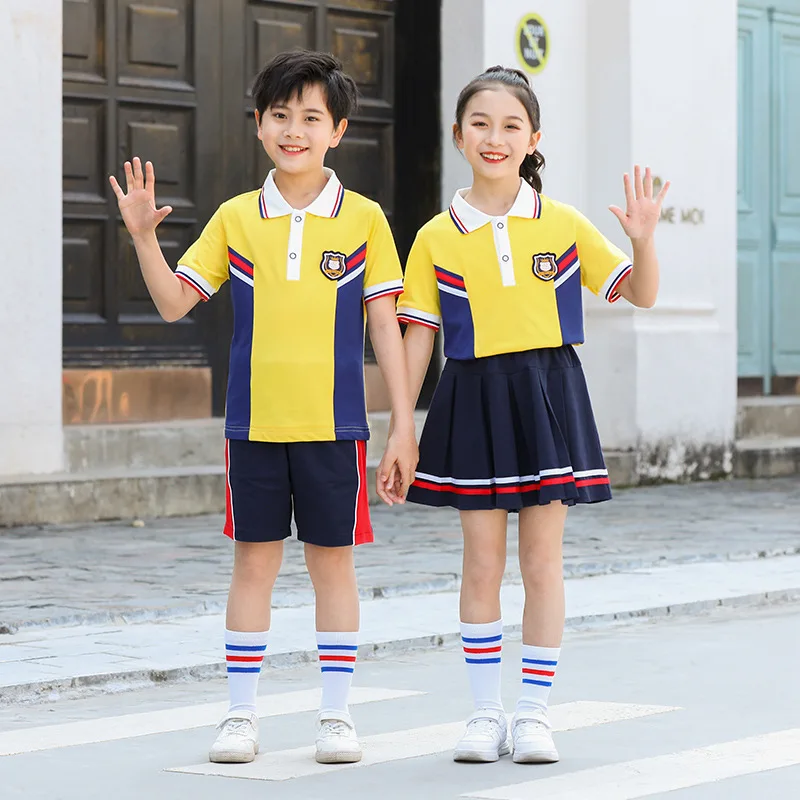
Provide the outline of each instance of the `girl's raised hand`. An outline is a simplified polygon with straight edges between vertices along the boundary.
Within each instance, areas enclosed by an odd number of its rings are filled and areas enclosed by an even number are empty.
[[[123,192],[114,176],[109,177],[110,183],[117,198],[122,217],[129,232],[134,235],[153,231],[173,209],[169,205],[156,210],[155,201],[155,178],[153,165],[150,161],[146,162],[144,175],[139,157],[134,157],[132,164],[126,161],[124,165],[127,192]]]
[[[627,207],[626,212],[614,205],[608,207],[618,219],[626,234],[631,240],[646,239],[653,235],[660,216],[662,204],[670,185],[669,181],[665,182],[658,194],[653,198],[653,181],[650,167],[646,168],[643,181],[641,166],[635,165],[633,187],[628,173],[624,174],[624,185]]]

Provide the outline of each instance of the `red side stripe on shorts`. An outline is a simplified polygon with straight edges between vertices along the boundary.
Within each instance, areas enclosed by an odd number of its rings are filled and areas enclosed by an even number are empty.
[[[356,507],[356,516],[354,534],[354,545],[372,542],[374,538],[370,519],[367,478],[366,441],[356,440],[356,451],[359,486]]]
[[[226,512],[226,518],[223,531],[225,535],[235,540],[235,526],[233,516],[232,497],[230,479],[230,442],[226,439],[225,444],[226,490],[226,500],[225,504]]]

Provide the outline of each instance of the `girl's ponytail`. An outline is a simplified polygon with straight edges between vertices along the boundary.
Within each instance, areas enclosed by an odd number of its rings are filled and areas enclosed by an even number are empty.
[[[477,93],[494,85],[501,84],[514,94],[526,110],[535,133],[541,128],[539,103],[526,75],[520,70],[497,65],[489,68],[471,81],[460,93],[456,109],[456,125],[461,128],[464,113],[469,100]],[[537,150],[531,155],[527,155],[520,166],[520,176],[538,192],[542,190],[541,172],[545,166],[545,157]]]

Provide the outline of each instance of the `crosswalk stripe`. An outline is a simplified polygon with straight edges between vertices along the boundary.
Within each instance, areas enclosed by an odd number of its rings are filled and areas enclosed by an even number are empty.
[[[228,709],[228,702],[217,702],[155,711],[16,730],[0,733],[0,756],[7,756],[77,745],[119,740],[155,734],[172,732],[216,724]],[[260,717],[270,717],[317,710],[320,700],[320,689],[313,689],[259,696],[257,700],[257,712]],[[349,703],[358,704],[397,699],[424,694],[424,692],[366,687],[352,687]]]
[[[204,763],[199,765],[168,769],[174,772],[276,781],[287,780],[351,768],[355,768],[440,753],[450,750],[464,730],[464,721],[458,721],[375,735],[362,738],[363,759],[355,764],[317,764],[314,759],[314,747],[304,747],[264,754],[249,764],[220,764]],[[565,731],[638,718],[678,710],[676,707],[588,701],[579,701],[550,707],[550,719],[555,731]]]
[[[528,800],[532,797],[541,797],[550,800],[632,800],[736,777],[800,764],[800,727],[660,756],[610,765],[462,795],[465,798],[479,798],[483,800]]]

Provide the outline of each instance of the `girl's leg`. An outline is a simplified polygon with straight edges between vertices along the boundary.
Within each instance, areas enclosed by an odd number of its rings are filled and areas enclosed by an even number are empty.
[[[558,761],[558,754],[552,741],[547,718],[547,703],[557,666],[563,633],[565,613],[562,554],[562,543],[567,507],[558,501],[544,506],[527,507],[520,512],[519,557],[525,592],[525,604],[523,618],[522,671],[522,693],[517,705],[513,729],[514,737],[514,760],[523,763]]]
[[[475,709],[487,709],[503,710],[500,689],[502,634],[502,624],[500,604],[500,589],[506,561],[506,529],[508,512],[501,510],[461,511],[461,520],[464,542],[463,569],[460,603],[462,641]]]
[[[231,711],[247,711],[255,713],[257,684],[267,643],[270,620],[272,590],[282,561],[283,541],[257,543],[245,542],[235,542],[234,565],[227,606],[225,643]]]
[[[317,639],[322,676],[321,718],[328,712],[335,712],[341,715],[348,715],[348,697],[357,655],[359,622],[359,601],[352,546],[326,547],[305,543],[305,557],[308,571],[315,589],[316,601],[316,621]]]

